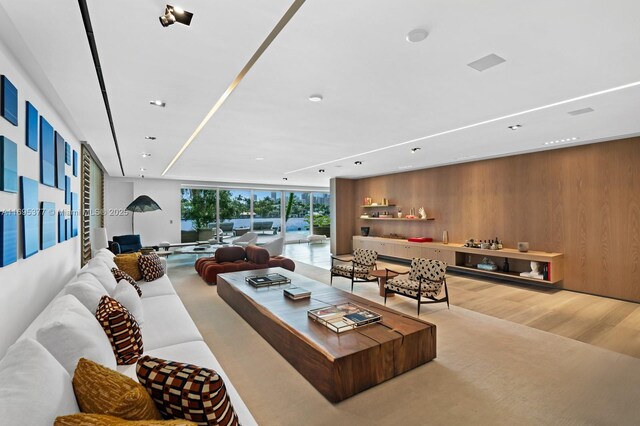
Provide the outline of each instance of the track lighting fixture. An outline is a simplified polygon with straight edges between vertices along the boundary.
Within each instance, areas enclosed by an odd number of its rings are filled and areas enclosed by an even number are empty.
[[[193,13],[184,10],[180,8],[169,5],[166,5],[165,9],[164,14],[159,17],[160,22],[163,27],[169,26],[177,22],[189,26],[193,17]]]

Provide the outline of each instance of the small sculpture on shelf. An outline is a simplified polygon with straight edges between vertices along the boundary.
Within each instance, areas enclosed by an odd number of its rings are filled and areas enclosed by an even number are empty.
[[[498,267],[497,266],[493,260],[486,257],[484,257],[481,263],[480,262],[477,266],[478,269],[490,271],[497,271]]]
[[[426,212],[424,208],[425,207],[420,207],[420,210],[419,208],[418,212],[420,216],[420,219],[426,219],[427,217]]]
[[[531,271],[529,272],[524,272],[520,273],[520,276],[538,279],[542,279],[544,278],[543,274],[539,271],[540,265],[540,263],[535,261],[531,261],[530,263]]]

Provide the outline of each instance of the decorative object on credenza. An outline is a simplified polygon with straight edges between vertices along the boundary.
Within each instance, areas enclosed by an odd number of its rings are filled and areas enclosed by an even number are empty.
[[[17,261],[18,219],[16,211],[4,211],[0,213],[0,267],[4,267]]]
[[[427,242],[431,242],[434,240],[430,237],[411,237],[406,240],[409,242],[415,242],[422,243]]]
[[[365,219],[367,219],[371,217],[367,214],[369,213],[363,212],[360,217],[360,218]]]
[[[391,233],[389,234],[385,234],[380,236],[381,238],[396,239],[401,239],[403,240],[407,238],[408,237],[399,234]]]
[[[543,273],[540,272],[540,263],[535,261],[531,261],[530,263],[531,271],[529,272],[524,272],[520,273],[520,276],[538,279],[542,279],[544,278]]]
[[[363,236],[368,236],[370,231],[370,227],[361,227],[360,229],[362,237]]]
[[[57,216],[55,203],[49,202],[41,202],[40,222],[41,236],[40,246],[41,250],[54,246],[56,243],[56,227],[57,223],[56,220]]]
[[[508,258],[505,258],[503,265],[503,272],[507,273],[510,272],[510,266],[508,260]]]
[[[18,188],[17,159],[17,144],[6,137],[0,135],[0,190],[7,192],[17,193]]]
[[[18,126],[18,93],[17,89],[6,76],[3,75],[0,79],[0,88],[1,92],[0,101],[0,114],[8,121],[15,126]]]
[[[498,250],[498,245],[497,240],[493,240],[491,243],[490,249],[493,250]]]
[[[365,197],[363,201],[363,205],[368,206],[370,206],[372,202],[372,199],[369,197]]]
[[[22,224],[23,258],[27,258],[37,253],[40,245],[39,218],[38,183],[37,181],[21,176],[20,177],[20,206],[22,214],[21,224]]]
[[[521,252],[528,252],[529,248],[529,243],[527,242],[518,242],[517,247],[518,245],[518,250]]]
[[[40,182],[45,185],[54,187],[56,175],[55,168],[55,149],[54,132],[53,128],[44,117],[40,116]]]
[[[484,241],[480,243],[480,248],[483,249],[490,249],[491,244],[488,242]]]
[[[38,111],[31,103],[27,101],[26,104],[26,146],[33,150],[36,151],[38,150]]]
[[[444,232],[443,230],[443,236],[442,238],[443,244],[448,244],[449,240],[448,233],[449,232],[445,230]]]
[[[420,219],[426,219],[427,217],[426,212],[424,208],[425,207],[420,207],[418,211],[419,215],[420,215]]]
[[[478,269],[490,271],[497,271],[498,267],[492,259],[485,257],[484,257],[481,263],[480,262],[477,266]]]
[[[144,212],[149,212],[159,210],[161,210],[160,206],[153,200],[149,196],[145,195],[140,195],[132,202],[125,209],[132,212],[132,234],[134,231],[134,216],[135,212],[141,213]]]

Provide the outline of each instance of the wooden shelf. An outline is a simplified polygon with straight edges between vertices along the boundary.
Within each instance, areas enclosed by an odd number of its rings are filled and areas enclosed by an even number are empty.
[[[359,207],[364,208],[374,208],[391,207],[395,207],[395,204],[389,204],[385,205],[362,205]]]
[[[430,218],[422,219],[418,218],[414,219],[404,218],[388,218],[368,217],[360,217],[360,219],[367,220],[376,220],[397,221],[410,221],[417,222],[432,221],[436,219],[434,218]]]
[[[514,279],[521,280],[543,284],[551,285],[553,283],[547,280],[520,276],[520,272],[513,272],[493,271],[483,270],[476,267],[470,267],[458,265],[448,265],[448,268],[455,270],[465,271],[469,271],[470,273],[479,274],[486,276],[495,276],[507,278],[512,280]]]

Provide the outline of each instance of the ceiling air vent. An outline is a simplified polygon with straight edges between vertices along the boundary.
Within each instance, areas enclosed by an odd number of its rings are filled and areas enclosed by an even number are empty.
[[[507,61],[505,59],[495,54],[490,54],[486,56],[479,59],[468,64],[467,65],[474,69],[478,71],[483,71],[500,64]]]
[[[580,109],[568,112],[568,114],[574,116],[587,113],[593,112],[595,110],[592,108],[588,107],[586,108]]]

